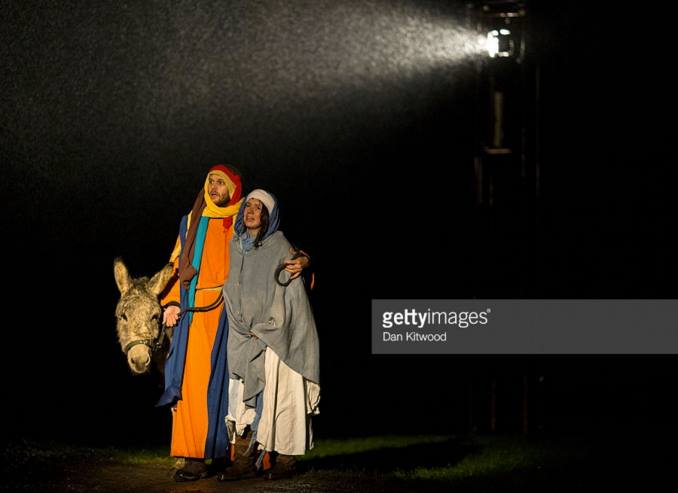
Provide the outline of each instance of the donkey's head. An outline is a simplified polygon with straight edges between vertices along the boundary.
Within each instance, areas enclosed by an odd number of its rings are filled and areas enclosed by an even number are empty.
[[[121,258],[114,260],[114,274],[121,296],[116,308],[117,328],[118,337],[123,351],[126,355],[130,369],[137,374],[146,373],[149,369],[153,354],[152,347],[154,343],[160,339],[162,312],[158,298],[159,294],[163,291],[174,272],[174,268],[172,264],[167,265],[150,279],[146,277],[135,279],[131,278]]]

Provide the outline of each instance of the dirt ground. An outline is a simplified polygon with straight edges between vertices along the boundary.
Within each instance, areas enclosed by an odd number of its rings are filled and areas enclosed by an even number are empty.
[[[5,449],[0,466],[0,491],[36,491],[48,493],[69,492],[157,493],[162,492],[294,492],[321,491],[331,493],[377,493],[383,491],[418,491],[422,488],[407,487],[406,482],[394,480],[391,474],[394,470],[419,464],[435,464],[434,456],[447,461],[462,454],[456,441],[438,439],[435,443],[416,443],[403,448],[390,447],[365,450],[359,453],[341,453],[300,461],[298,474],[290,478],[269,481],[259,478],[220,482],[213,476],[193,482],[177,482],[173,479],[176,463],[159,451],[148,453],[103,448],[73,447],[61,444],[19,443]]]
[[[450,491],[457,493],[502,492],[506,491],[564,493],[575,491],[608,491],[626,489],[655,491],[659,485],[674,484],[678,461],[673,441],[648,434],[635,438],[626,433],[619,435],[580,439],[557,437],[493,437],[471,441],[451,440],[412,444],[399,447],[381,446],[360,452],[339,451],[339,443],[334,443],[334,453],[299,462],[300,472],[292,478],[267,481],[259,478],[220,483],[214,476],[194,482],[175,483],[173,476],[175,463],[158,451],[146,453],[107,448],[98,449],[23,443],[4,449],[0,463],[0,492],[79,493],[103,492],[120,493],[229,492],[252,493],[318,492],[335,493],[427,493]],[[423,469],[424,474],[409,474]]]
[[[27,478],[14,478],[0,486],[0,491],[51,492],[62,492],[163,493],[198,492],[205,493],[228,492],[253,493],[316,492],[348,493],[385,491],[383,481],[378,477],[363,477],[356,480],[355,476],[348,474],[329,474],[325,472],[304,472],[293,478],[268,481],[259,478],[236,481],[220,482],[214,476],[193,482],[176,482],[172,477],[174,470],[163,465],[97,464],[69,465],[55,474],[47,474],[43,471],[41,477]]]

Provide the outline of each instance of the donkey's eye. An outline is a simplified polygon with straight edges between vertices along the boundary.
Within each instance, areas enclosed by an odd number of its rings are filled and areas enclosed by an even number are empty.
[[[159,316],[158,314],[154,314],[153,316],[152,314],[151,320],[153,321],[158,320]]]
[[[127,317],[126,314],[121,314],[119,318],[125,321],[127,321]]]

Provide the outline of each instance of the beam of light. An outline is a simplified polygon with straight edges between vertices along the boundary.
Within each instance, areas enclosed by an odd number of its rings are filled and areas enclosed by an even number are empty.
[[[333,126],[355,133],[359,121],[363,132],[380,132],[384,129],[406,124],[416,111],[426,109],[436,96],[456,90],[457,84],[476,70],[473,62],[487,57],[485,32],[467,26],[467,11],[456,6],[410,0],[345,2],[318,0],[311,2],[250,2],[235,0],[228,8],[219,3],[215,9],[168,10],[169,19],[149,25],[149,31],[143,31],[144,49],[135,61],[138,70],[129,72],[135,95],[127,100],[133,104],[131,126],[149,142],[177,142],[179,146],[192,141],[187,135],[204,135],[203,128],[218,128],[204,149],[221,149],[225,142],[247,142],[274,142],[284,132],[294,133],[306,127],[316,131]]]
[[[355,69],[368,68],[373,74],[385,77],[399,77],[409,73],[422,72],[441,67],[450,67],[481,56],[485,53],[485,42],[483,36],[476,31],[463,26],[461,20],[414,8],[408,11],[376,12],[368,30],[351,30],[351,36],[355,41],[349,44],[358,61],[363,60],[368,63],[356,65]]]
[[[217,81],[232,87],[221,86],[216,97],[230,97],[229,106],[238,112],[234,105],[242,104],[244,112],[256,105],[265,105],[267,101],[293,100],[298,102],[312,100],[324,101],[333,94],[375,87],[379,84],[398,84],[412,78],[428,77],[434,71],[443,70],[454,76],[455,66],[486,55],[486,41],[483,34],[464,26],[463,14],[451,11],[441,11],[412,2],[386,3],[367,1],[358,3],[320,2],[319,6],[300,10],[293,5],[275,4],[258,13],[256,7],[243,12],[244,17],[221,23],[197,13],[185,14],[177,23],[183,27],[175,42],[165,44],[166,49],[154,60],[153,66],[161,70],[154,79],[160,84],[153,88],[171,94],[171,100],[182,101],[192,111],[208,111],[213,106]],[[205,47],[202,53],[191,52],[195,46]],[[248,94],[246,98],[238,97],[237,92]],[[270,19],[263,25],[259,19]],[[237,36],[232,33],[239,27]]]

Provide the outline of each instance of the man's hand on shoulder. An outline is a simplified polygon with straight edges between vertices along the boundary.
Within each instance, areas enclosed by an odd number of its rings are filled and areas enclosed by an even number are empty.
[[[293,255],[299,255],[297,258],[289,260],[284,261],[285,270],[291,274],[291,279],[294,279],[300,276],[303,270],[308,268],[310,265],[310,257],[302,250],[297,250],[292,247],[291,246],[289,252]]]

